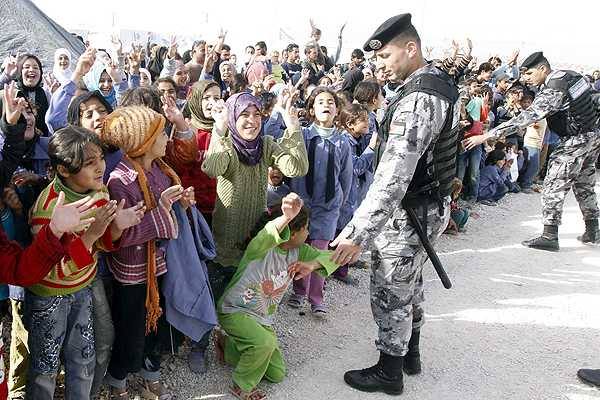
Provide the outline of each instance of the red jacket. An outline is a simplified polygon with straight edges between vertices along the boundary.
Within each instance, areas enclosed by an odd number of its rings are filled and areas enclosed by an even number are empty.
[[[0,228],[0,283],[9,284],[27,287],[39,282],[47,275],[54,265],[60,262],[63,257],[75,251],[79,256],[72,259],[83,266],[93,262],[93,258],[86,249],[81,239],[68,240],[69,235],[64,235],[61,240],[57,239],[50,229],[46,224],[36,236],[32,244],[23,250],[16,242],[9,240],[4,231]]]
[[[211,132],[198,129],[196,133],[192,139],[184,140],[175,138],[169,144],[167,148],[166,161],[173,168],[180,178],[184,187],[194,186],[195,196],[197,207],[203,214],[212,214],[215,205],[216,195],[217,180],[208,176],[202,171],[201,167],[205,154],[208,150],[211,138]]]

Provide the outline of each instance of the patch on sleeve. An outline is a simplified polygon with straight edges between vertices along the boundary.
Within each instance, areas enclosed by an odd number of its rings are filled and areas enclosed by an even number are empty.
[[[584,93],[590,88],[590,86],[586,79],[583,77],[579,80],[573,85],[568,89],[570,97],[573,99],[577,99],[579,97]]]
[[[405,111],[397,112],[394,115],[390,125],[390,129],[389,133],[391,134],[403,136],[405,134],[406,126],[406,120],[409,114],[409,113]]]

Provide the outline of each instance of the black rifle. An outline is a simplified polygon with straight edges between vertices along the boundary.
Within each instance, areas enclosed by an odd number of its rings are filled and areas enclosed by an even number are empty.
[[[433,265],[433,266],[443,285],[447,289],[451,289],[452,284],[442,265],[442,264],[431,243],[419,220],[413,207],[407,206],[403,204],[404,208],[407,213],[408,218],[416,232],[427,254]]]

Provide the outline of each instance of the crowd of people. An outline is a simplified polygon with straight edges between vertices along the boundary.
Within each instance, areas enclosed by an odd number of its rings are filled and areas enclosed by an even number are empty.
[[[321,43],[321,31],[313,25],[310,42],[270,51],[263,40],[246,47],[244,57],[233,54],[222,31],[214,43],[199,40],[189,49],[180,49],[175,38],[167,46],[151,43],[133,45],[128,52],[116,41],[114,52],[88,46],[76,60],[67,49],[57,49],[51,74],[34,54],[7,55],[2,66],[0,193],[0,247],[2,298],[12,317],[9,368],[0,391],[0,398],[53,399],[58,373],[64,367],[66,399],[97,398],[106,384],[110,398],[127,399],[135,390],[145,399],[171,399],[172,393],[161,381],[161,355],[189,339],[188,368],[202,375],[209,367],[205,358],[212,335],[219,357],[233,367],[231,392],[240,399],[259,400],[267,396],[258,386],[262,379],[280,383],[287,371],[272,324],[278,307],[291,286],[285,306],[309,309],[313,318],[326,319],[328,311],[324,288],[328,275],[348,285],[358,284],[347,264],[335,264],[328,249],[364,199],[374,176],[374,162],[387,104],[403,89],[402,82],[393,81],[359,49],[352,50],[349,64],[339,64],[343,27],[339,33],[339,47],[332,57]],[[466,150],[459,144],[448,233],[463,232],[475,202],[492,207],[507,194],[539,192],[547,160],[560,138],[541,121],[505,138]],[[453,41],[448,57],[429,61],[447,73],[460,88],[460,136],[464,139],[480,135],[528,108],[537,93],[519,80],[518,50],[505,60],[495,56],[479,64],[471,55],[473,45],[468,39],[463,46]],[[600,70],[587,77],[600,90]]]

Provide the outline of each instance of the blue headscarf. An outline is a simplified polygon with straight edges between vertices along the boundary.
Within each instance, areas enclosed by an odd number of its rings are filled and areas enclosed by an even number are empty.
[[[96,61],[88,73],[83,77],[83,81],[87,88],[90,92],[98,90],[101,94],[100,85],[100,79],[103,72],[106,71],[106,65],[100,61]],[[103,94],[103,96],[113,108],[117,106],[116,96],[116,92],[114,88],[114,85],[118,84],[118,82],[113,82],[113,86],[110,92],[107,96]]]

